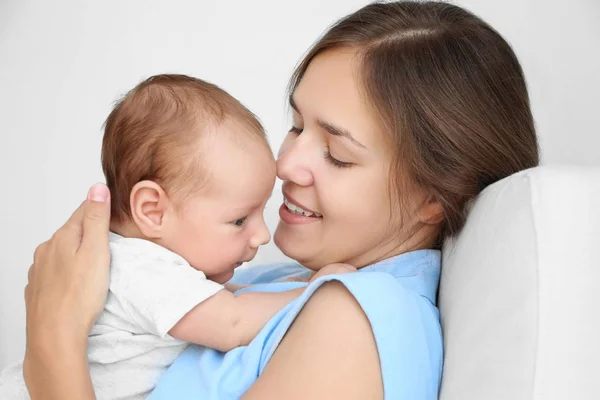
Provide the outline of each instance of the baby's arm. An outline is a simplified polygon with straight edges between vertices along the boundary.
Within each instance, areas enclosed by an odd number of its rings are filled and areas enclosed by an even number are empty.
[[[237,347],[249,344],[271,318],[279,311],[303,292],[304,287],[282,292],[246,292],[236,296],[229,290],[236,290],[248,286],[242,285],[225,284],[228,290],[222,290],[198,305],[184,316],[168,333],[178,339],[216,349],[225,352]],[[357,269],[350,265],[337,263],[328,265],[320,270],[311,278],[310,282],[324,275],[353,272]]]
[[[304,287],[282,292],[249,292],[240,294],[236,296],[228,290],[222,290],[198,305],[189,312],[169,331],[170,335],[178,339],[216,349],[224,352],[240,346],[248,344],[274,315],[303,292]]]

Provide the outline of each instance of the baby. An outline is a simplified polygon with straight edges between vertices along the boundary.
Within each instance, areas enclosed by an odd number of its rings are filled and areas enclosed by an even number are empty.
[[[238,287],[227,284],[235,269],[255,256],[258,248],[271,239],[263,218],[263,209],[272,192],[275,180],[275,163],[262,127],[253,114],[231,96],[215,85],[184,75],[159,75],[147,79],[132,90],[114,107],[106,122],[102,150],[102,165],[112,197],[110,290],[104,310],[89,335],[88,356],[93,384],[98,399],[144,399],[154,387],[161,375],[190,342],[223,351],[248,344],[271,318],[287,304],[301,294],[303,288],[278,293],[252,292],[233,294]],[[22,377],[22,365],[6,368],[0,377],[0,396],[2,400],[28,398]],[[351,266],[336,264],[323,269],[311,279],[327,274],[353,271]]]

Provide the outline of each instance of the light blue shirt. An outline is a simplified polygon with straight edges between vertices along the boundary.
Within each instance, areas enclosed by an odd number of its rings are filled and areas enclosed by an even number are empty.
[[[341,282],[356,299],[369,319],[378,349],[381,366],[385,399],[426,400],[437,399],[442,370],[443,350],[439,313],[436,304],[436,293],[439,280],[441,259],[439,250],[419,250],[394,257],[363,268],[356,273],[324,276],[312,283],[299,298],[292,302],[271,319],[251,343],[225,353],[195,345],[189,346],[176,360],[163,376],[148,400],[177,399],[212,400],[239,399],[254,382],[263,370],[295,318],[315,290],[325,282],[333,280]],[[283,291],[307,285],[299,282],[280,282],[290,277],[307,276],[308,270],[297,264],[273,264],[238,270],[234,279],[235,283],[256,285],[244,291]]]

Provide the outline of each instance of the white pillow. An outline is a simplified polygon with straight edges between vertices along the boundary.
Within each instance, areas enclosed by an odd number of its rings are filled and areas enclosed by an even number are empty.
[[[456,240],[448,241],[444,247],[439,299],[445,346],[445,359],[440,400],[529,400],[600,399],[600,260],[597,253],[600,248],[600,168],[586,167],[539,167],[516,174],[490,186],[481,194],[471,209],[466,226]]]

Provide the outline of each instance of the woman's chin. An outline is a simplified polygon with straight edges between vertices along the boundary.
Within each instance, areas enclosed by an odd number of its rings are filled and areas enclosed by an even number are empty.
[[[316,251],[318,244],[312,241],[307,241],[306,238],[299,237],[294,231],[289,229],[280,222],[280,224],[274,234],[273,237],[274,244],[279,248],[284,255],[296,261],[305,267],[312,270],[317,271],[324,265],[321,259]]]
[[[273,243],[281,250],[284,255],[297,261],[304,265],[302,261],[307,258],[307,252],[306,250],[311,248],[311,244],[300,238],[290,229],[284,223],[280,222],[273,236]]]

